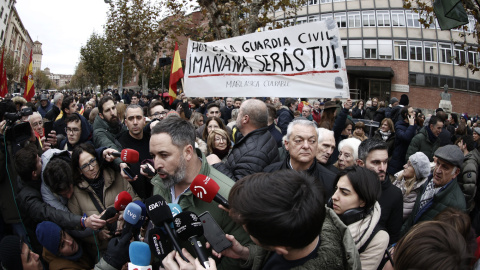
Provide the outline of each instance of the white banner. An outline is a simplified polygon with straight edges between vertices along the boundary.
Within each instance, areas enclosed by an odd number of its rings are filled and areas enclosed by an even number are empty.
[[[223,40],[205,43],[189,40],[186,59],[184,82],[184,90],[187,96],[196,97],[301,97],[316,97],[331,98],[336,97],[349,98],[349,92],[345,61],[338,29],[335,20],[331,20],[309,23],[277,30],[259,32]]]

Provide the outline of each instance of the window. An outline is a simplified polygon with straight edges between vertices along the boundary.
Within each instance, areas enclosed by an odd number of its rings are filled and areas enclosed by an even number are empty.
[[[375,48],[365,48],[364,51],[364,58],[367,59],[377,59],[377,49]]]
[[[297,19],[295,24],[298,25],[302,24],[307,23],[307,17],[301,17],[297,18]]]
[[[394,41],[395,59],[398,60],[408,60],[407,51],[407,46],[406,41]]]
[[[363,11],[362,14],[363,26],[369,26],[374,27],[375,25],[375,15],[374,11]]]
[[[477,67],[479,66],[478,55],[479,55],[477,51],[473,48],[475,50],[470,50],[467,52],[468,58],[468,62],[473,64],[473,65]]]
[[[360,27],[360,12],[348,12],[348,24],[349,28],[356,28]]]
[[[348,53],[348,49],[347,45],[344,45],[343,44],[342,49],[344,56],[345,59],[348,58],[347,51]]]
[[[346,13],[342,12],[344,13],[335,13],[334,17],[336,21],[339,28],[346,28],[347,26],[347,24]]]
[[[2,5],[0,13],[0,17],[2,17],[3,16],[4,8]]]
[[[309,22],[314,22],[319,21],[319,19],[318,15],[316,16],[309,16],[308,19]]]
[[[318,1],[316,0],[309,0],[308,3],[308,5],[317,5],[318,3]]]
[[[392,41],[390,40],[378,40],[378,49],[379,59],[392,59]]]
[[[391,24],[390,19],[390,15],[389,11],[377,11],[377,24],[379,27],[383,27],[390,26]]]
[[[322,14],[321,17],[321,21],[324,21],[329,19],[333,19],[333,14],[331,13],[327,13],[329,14]]]
[[[419,28],[420,26],[419,18],[420,18],[418,13],[415,13],[411,11],[406,10],[408,11],[405,11],[407,24],[408,27],[412,27]]]
[[[331,3],[331,0],[320,0],[320,1],[322,4],[327,3]]]
[[[462,47],[461,45],[454,45],[454,51],[455,59],[455,63],[459,65],[461,64],[465,64],[466,62],[466,55],[465,51]]]
[[[406,25],[405,22],[405,20],[404,11],[391,11],[392,26],[397,27],[401,27]]]
[[[437,62],[437,44],[433,42],[424,42],[424,47],[425,61],[428,62]]]
[[[362,58],[362,41],[360,40],[349,40],[348,47],[348,56],[350,59],[355,58]]]
[[[449,44],[439,43],[440,53],[439,58],[441,63],[452,63],[452,55],[451,44]]]
[[[423,60],[422,47],[422,42],[418,41],[409,41],[410,56],[410,60],[416,60],[420,61]]]

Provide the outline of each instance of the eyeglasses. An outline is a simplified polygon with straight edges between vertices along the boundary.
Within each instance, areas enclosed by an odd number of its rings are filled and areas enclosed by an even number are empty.
[[[81,129],[76,128],[70,129],[72,128],[65,128],[65,131],[68,135],[69,133],[76,134],[81,131],[79,130]]]
[[[219,137],[215,138],[215,142],[223,142],[221,141],[226,142],[227,140],[227,139],[223,137],[217,138]]]
[[[43,123],[43,121],[37,121],[39,122],[35,122],[31,124],[32,126],[32,127],[36,128],[37,126],[41,126]]]
[[[98,165],[96,159],[97,158],[92,158],[89,162],[85,164],[80,167],[82,171],[92,170],[93,169]]]
[[[157,117],[163,115],[164,116],[168,113],[164,111],[165,112],[157,112],[152,115],[155,117]]]

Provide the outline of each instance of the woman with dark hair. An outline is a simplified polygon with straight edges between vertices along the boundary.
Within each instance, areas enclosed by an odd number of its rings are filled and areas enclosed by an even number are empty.
[[[335,182],[336,190],[328,204],[340,218],[348,228],[354,240],[359,253],[362,269],[377,269],[381,262],[389,241],[389,234],[378,226],[381,214],[381,209],[378,200],[381,194],[381,183],[376,174],[367,168],[356,166],[346,168],[337,175]]]
[[[393,121],[389,118],[384,118],[381,122],[380,128],[375,131],[373,138],[384,141],[387,144],[388,148],[388,153],[389,157],[392,157],[394,147],[395,139],[395,130]]]
[[[352,137],[355,138],[360,139],[358,140],[363,141],[367,139],[369,138],[365,135],[365,126],[364,122],[360,121],[358,121],[355,125]]]
[[[355,106],[352,110],[352,118],[359,119],[363,119],[365,114],[365,104],[364,100],[360,99],[361,100],[358,100]]]
[[[319,127],[324,128],[331,130],[333,130],[335,118],[335,114],[336,110],[338,107],[335,101],[327,101],[325,104],[324,109],[321,120],[319,126]]]
[[[221,129],[227,132],[226,126],[220,118],[213,116],[215,117],[210,117],[206,120],[205,125],[205,127],[202,134],[202,139],[206,142],[208,141],[208,137],[210,132],[214,129]]]
[[[231,148],[231,141],[226,131],[221,129],[213,129],[209,134],[207,141],[207,145],[209,154],[216,154],[219,158],[220,160],[224,161],[230,152]]]
[[[78,215],[85,215],[99,214],[108,208],[114,206],[116,196],[122,191],[126,191],[132,196],[133,200],[140,200],[128,181],[123,178],[120,173],[109,167],[104,164],[104,160],[108,153],[100,154],[101,152],[97,153],[93,145],[89,143],[84,143],[75,147],[72,154],[72,168],[74,184],[74,191],[72,196],[68,201],[68,207],[71,212]],[[111,237],[108,233],[108,230],[103,230],[99,235],[102,249],[106,248],[106,245]],[[92,237],[91,243],[95,243]]]

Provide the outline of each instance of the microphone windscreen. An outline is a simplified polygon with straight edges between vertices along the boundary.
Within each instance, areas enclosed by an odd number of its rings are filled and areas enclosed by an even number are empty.
[[[147,209],[147,213],[154,225],[159,226],[163,226],[165,221],[166,222],[170,222],[173,218],[170,208],[165,200],[162,196],[159,195],[155,195],[150,197],[145,200],[145,204]]]
[[[174,217],[178,214],[182,212],[182,209],[179,204],[172,203],[168,203],[168,207],[169,206],[173,217]]]
[[[122,191],[117,195],[115,199],[114,206],[117,211],[121,211],[125,210],[126,206],[130,203],[132,202],[132,198],[130,194],[126,191]]]
[[[114,207],[111,207],[107,208],[105,212],[101,217],[102,220],[106,220],[111,218],[115,216],[118,212]]]
[[[128,224],[134,225],[140,220],[142,211],[140,206],[134,203],[129,203],[131,204],[128,204],[124,211],[124,215],[123,215],[125,222],[130,223]]]
[[[218,192],[220,188],[218,184],[212,179],[209,177],[205,175],[200,174],[195,177],[195,178],[191,184],[190,189],[195,196],[201,200],[210,203]]]
[[[143,242],[135,241],[129,244],[129,254],[130,260],[133,265],[140,266],[145,266],[150,265],[151,258],[151,254],[150,250],[149,245]]]
[[[173,252],[173,246],[168,236],[162,229],[158,227],[154,227],[147,232],[148,245],[149,245],[151,251],[154,255],[156,257],[162,261],[172,250]]]
[[[185,211],[175,216],[173,223],[174,223],[175,229],[179,238],[186,241],[190,238],[194,236],[198,237],[203,235],[204,231],[203,232],[203,227],[201,221],[198,216],[194,213],[190,211]]]
[[[142,211],[141,210],[141,215],[140,219],[134,227],[137,228],[143,227],[142,226],[145,220],[146,216],[146,208],[145,204],[141,201],[139,200],[134,201],[132,202],[140,206]]]
[[[135,150],[131,149],[124,149],[121,151],[121,155],[120,157],[123,162],[130,163],[138,163],[139,161],[139,152]]]

